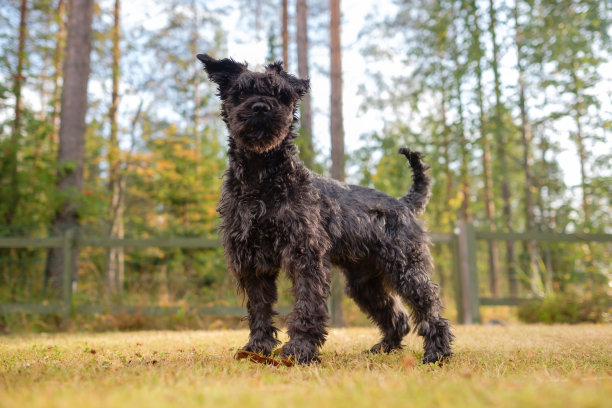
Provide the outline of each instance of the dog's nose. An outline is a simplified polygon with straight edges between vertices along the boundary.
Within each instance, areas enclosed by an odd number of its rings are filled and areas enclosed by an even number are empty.
[[[262,113],[267,112],[270,110],[270,106],[267,104],[263,102],[257,102],[252,105],[252,110],[257,113]]]

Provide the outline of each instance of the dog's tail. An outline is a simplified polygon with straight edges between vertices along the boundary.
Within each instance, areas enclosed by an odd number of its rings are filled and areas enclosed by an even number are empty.
[[[430,167],[422,161],[422,153],[412,151],[409,149],[404,147],[399,149],[398,153],[402,154],[407,158],[412,169],[413,184],[407,194],[399,199],[404,203],[417,215],[420,215],[424,210],[431,196],[431,178],[425,173]]]

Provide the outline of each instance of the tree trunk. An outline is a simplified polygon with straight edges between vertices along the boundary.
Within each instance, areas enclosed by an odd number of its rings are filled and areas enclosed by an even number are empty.
[[[492,191],[493,180],[492,177],[491,151],[490,142],[486,133],[481,136],[483,139],[483,155],[482,159],[483,165],[485,213],[485,217],[490,231],[496,232],[495,213],[495,206]],[[489,266],[490,270],[489,281],[489,287],[492,296],[497,298],[501,297],[500,278],[499,253],[497,242],[489,239],[488,244]],[[481,125],[481,131],[484,126]]]
[[[501,192],[503,203],[503,214],[507,232],[512,232],[513,228],[512,223],[512,216],[510,204],[510,189],[508,177],[508,170],[506,152],[507,139],[502,117],[503,113],[501,98],[501,84],[498,63],[499,65],[499,47],[496,36],[496,13],[493,0],[489,0],[489,13],[490,21],[489,28],[491,39],[493,54],[491,64],[494,76],[495,108],[494,113],[495,117],[493,122],[494,132],[496,136],[498,157],[501,180]],[[516,276],[513,241],[507,241],[506,246],[506,259],[508,271],[508,276],[510,296],[514,297],[518,297],[518,282]]]
[[[298,73],[299,77],[305,79],[309,78],[309,56],[308,27],[308,5],[307,0],[297,0],[296,20],[297,28],[297,43]],[[312,169],[314,164],[314,151],[312,133],[312,122],[311,99],[310,93],[307,93],[303,98],[300,104],[300,140],[298,140],[300,148],[300,156],[306,166]]]
[[[447,97],[445,84],[443,82],[442,92],[441,111],[442,127],[443,125],[442,134],[443,138],[442,143],[442,156],[444,161],[444,165],[446,185],[446,202],[448,203],[452,200],[454,187],[452,170],[450,164],[450,136],[451,134],[447,116]]]
[[[288,14],[288,0],[282,0],[282,37],[283,59],[283,66],[285,71],[289,71],[289,64],[288,49],[289,44],[288,21],[289,23]]]
[[[25,47],[27,24],[27,0],[21,0],[20,11],[20,16],[19,35],[17,55],[17,70],[14,79],[15,111],[15,117],[13,125],[13,146],[16,155],[21,129],[21,122],[23,106],[22,99],[22,87],[24,79],[23,72],[25,56]],[[17,164],[15,160],[15,166]]]
[[[111,103],[109,111],[110,134],[108,152],[109,174],[109,190],[111,194],[111,222],[109,234],[111,238],[124,238],[123,220],[124,206],[124,196],[122,187],[125,183],[121,171],[121,164],[120,149],[118,139],[118,122],[117,117],[120,98],[119,94],[120,60],[121,55],[119,46],[120,38],[120,0],[115,0],[113,15],[114,21],[112,32],[112,84]],[[124,252],[124,247],[113,247],[108,249],[105,276],[106,274],[107,292],[111,297],[121,292],[123,286],[124,264],[123,266]]]
[[[574,117],[577,129],[575,140],[577,147],[579,159],[580,171],[581,178],[582,202],[583,218],[585,230],[589,230],[591,221],[590,218],[590,214],[589,199],[587,189],[586,163],[587,157],[586,150],[584,144],[584,138],[582,130],[582,125],[580,119],[580,117],[577,113]]]
[[[482,163],[484,187],[483,192],[486,224],[491,232],[496,231],[494,201],[492,195],[492,175],[491,152],[490,142],[486,124],[486,119],[482,81],[482,60],[484,53],[481,41],[482,30],[480,29],[478,7],[475,0],[471,0],[468,5],[470,14],[466,14],[466,26],[471,27],[472,45],[474,51],[475,57],[476,91],[476,100],[478,107],[478,127],[482,149]],[[497,297],[501,296],[500,286],[499,257],[497,242],[493,240],[487,240],[489,267],[489,289],[492,296]],[[469,16],[473,17],[473,24],[470,25]]]
[[[334,179],[344,181],[344,153],[342,103],[342,77],[341,54],[340,27],[340,0],[330,0],[331,19],[330,28],[331,86],[330,111],[331,156],[332,162],[331,175]]]
[[[583,219],[585,232],[589,230],[591,225],[590,212],[589,197],[587,185],[588,185],[586,172],[587,160],[587,154],[584,142],[584,136],[582,128],[581,116],[583,116],[579,106],[579,102],[582,98],[580,94],[580,82],[575,72],[571,72],[572,85],[572,89],[576,103],[573,116],[576,126],[576,131],[574,140],[576,144],[579,158],[580,174],[581,178],[582,202]]]
[[[544,244],[544,255],[545,271],[544,278],[545,292],[548,294],[552,293],[554,289],[554,281],[552,265],[552,256],[550,247],[550,243],[546,242]],[[542,226],[546,226],[546,231],[552,231],[551,227],[552,223],[550,219],[548,207],[545,203],[542,191],[543,184],[537,182],[538,178],[536,176],[537,198],[539,211],[541,215],[541,221],[538,226],[539,231],[543,230]],[[546,157],[548,146],[546,139],[542,137],[540,145],[541,154],[540,161],[545,170],[547,167],[547,159]]]
[[[51,122],[53,126],[52,141],[56,142],[58,139],[58,135],[60,123],[61,93],[62,63],[64,59],[67,26],[65,17],[66,15],[66,5],[65,0],[59,0],[56,15],[57,32],[55,38],[56,48],[52,62],[54,70],[53,77],[53,87]]]
[[[452,57],[455,65],[455,71],[453,74],[455,81],[455,90],[456,94],[458,121],[458,136],[460,147],[461,156],[460,173],[460,191],[461,197],[460,218],[464,221],[471,223],[472,219],[469,207],[470,193],[470,189],[468,169],[469,161],[469,152],[467,144],[467,139],[465,134],[464,115],[464,111],[462,99],[461,83],[463,75],[460,72],[462,68],[459,59],[459,52],[456,44],[453,44],[453,53]]]
[[[525,94],[525,71],[523,66],[524,56],[522,50],[523,44],[522,33],[520,32],[519,19],[518,0],[514,7],[515,39],[517,51],[518,88],[519,94],[520,124],[520,129],[523,145],[523,164],[525,176],[525,215],[526,219],[525,228],[528,232],[535,229],[532,192],[533,182],[531,171],[533,165],[532,160],[531,145],[532,133],[527,110]],[[529,268],[531,276],[531,290],[533,294],[542,295],[541,271],[539,270],[538,255],[538,250],[535,241],[527,241],[526,243],[529,260]]]
[[[11,137],[8,174],[9,178],[10,192],[6,198],[8,203],[4,221],[5,226],[13,223],[14,219],[20,199],[18,178],[19,168],[19,161],[20,143],[22,127],[21,123],[23,107],[22,98],[22,88],[24,79],[23,72],[25,57],[25,48],[27,24],[27,0],[21,0],[19,34],[17,56],[17,68],[14,77],[13,93],[15,97],[14,118]]]
[[[201,73],[199,67],[195,66],[194,69],[193,83],[194,95],[194,111],[193,128],[195,143],[196,163],[200,162],[202,146],[202,136],[203,132],[200,128],[201,124],[201,117],[200,106],[201,102],[200,91],[200,83]],[[191,5],[193,14],[193,21],[190,45],[190,50],[193,56],[197,53],[198,44],[200,40],[198,29],[199,25],[198,12],[196,1],[193,0]],[[213,134],[217,134],[214,131]]]
[[[342,102],[342,77],[341,54],[340,23],[341,16],[340,11],[340,0],[330,0],[330,68],[331,82],[330,115],[331,155],[332,162],[331,171],[332,178],[340,181],[344,181],[344,152],[343,129]],[[337,326],[342,326],[343,324],[341,301],[342,295],[341,282],[339,278],[339,272],[335,270],[332,288],[332,322]]]
[[[68,34],[64,67],[64,80],[61,107],[58,158],[59,169],[57,188],[65,197],[73,197],[62,201],[57,209],[53,222],[54,233],[62,233],[78,224],[79,220],[78,211],[80,205],[78,195],[82,192],[83,182],[83,169],[85,137],[85,117],[87,106],[87,86],[90,69],[90,59],[92,28],[93,0],[71,0],[68,27]],[[62,272],[64,261],[62,248],[49,250],[48,268],[47,273],[52,287],[58,292],[62,289]],[[78,255],[78,247],[74,248],[72,258],[76,270]]]
[[[41,108],[37,116],[40,121],[44,121],[48,120],[48,109],[49,103],[48,99],[49,97],[46,86],[49,80],[48,70],[52,65],[53,54],[56,52],[44,46],[42,58],[43,61],[40,74],[39,83],[40,104]],[[39,6],[41,11],[45,14],[43,22],[44,22],[44,28],[45,32],[52,32],[54,20],[55,19],[53,9],[51,4],[43,4]],[[37,149],[35,155],[37,158],[40,153],[41,144]]]
[[[587,153],[584,141],[585,136],[583,132],[581,117],[587,113],[580,108],[581,102],[584,98],[580,91],[582,90],[581,83],[574,71],[571,71],[572,87],[575,100],[574,119],[576,126],[576,131],[574,140],[576,144],[579,158],[581,181],[583,221],[583,230],[587,232],[590,231],[591,227],[590,201],[588,187],[588,177],[586,173],[587,161]],[[591,243],[587,242],[583,247],[585,252],[584,262],[587,273],[590,277],[589,282],[593,290],[595,283],[594,275],[596,271],[593,262],[593,251]]]

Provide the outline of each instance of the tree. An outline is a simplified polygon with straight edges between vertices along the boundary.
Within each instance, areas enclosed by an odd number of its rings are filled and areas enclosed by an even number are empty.
[[[332,159],[331,175],[333,179],[344,181],[344,152],[343,129],[342,102],[342,73],[341,56],[340,23],[340,0],[330,0],[330,68],[331,86],[330,109],[331,161]]]
[[[6,225],[13,223],[15,215],[20,199],[18,184],[19,158],[20,143],[22,128],[22,115],[23,111],[22,92],[24,77],[25,50],[27,23],[27,0],[21,0],[20,7],[20,18],[17,57],[17,69],[14,75],[13,93],[15,98],[14,115],[14,119],[12,129],[11,142],[9,148],[9,153],[8,166],[10,191],[7,195],[8,204],[4,219]]]
[[[62,194],[62,198],[57,209],[53,222],[54,231],[61,232],[79,225],[79,196],[82,191],[83,183],[83,167],[85,136],[85,116],[87,108],[87,86],[90,70],[90,57],[92,30],[93,0],[71,0],[69,6],[69,15],[67,45],[63,71],[64,75],[60,121],[58,160],[59,170],[57,188]],[[54,248],[49,251],[47,269],[46,273],[50,280],[51,286],[58,292],[62,286],[62,273],[64,262],[63,249]],[[78,248],[74,248],[72,256],[74,266],[78,258]]]
[[[505,227],[508,232],[513,232],[513,224],[510,191],[510,185],[508,169],[507,147],[508,141],[508,127],[505,126],[504,117],[505,108],[502,101],[501,79],[499,66],[500,62],[500,48],[497,36],[497,10],[495,7],[494,0],[489,0],[489,33],[491,38],[492,52],[492,57],[490,64],[493,71],[495,103],[492,125],[497,147],[497,158],[499,165],[499,174],[501,189],[501,194],[503,205],[502,209]],[[519,289],[516,275],[514,249],[513,241],[507,241],[506,246],[506,265],[508,269],[508,276],[510,295],[517,298]]]
[[[475,0],[470,0],[466,6],[466,26],[469,27],[470,43],[468,53],[476,81],[475,98],[478,111],[477,126],[479,141],[482,151],[482,167],[483,191],[482,195],[486,224],[491,231],[496,231],[495,216],[495,206],[492,192],[493,186],[492,170],[491,145],[487,124],[487,117],[484,99],[483,80],[483,66],[484,51],[482,41],[482,31],[480,27],[479,9]],[[493,297],[501,297],[498,245],[496,241],[488,240],[489,291]]]
[[[52,78],[53,88],[52,101],[51,99],[52,108],[51,119],[54,129],[53,139],[57,142],[60,123],[61,97],[61,80],[63,76],[62,67],[65,52],[67,27],[66,12],[66,0],[59,0],[55,17],[55,22],[57,26],[57,31],[55,37],[55,50],[52,61],[53,65],[53,74]]]
[[[463,1],[457,6],[453,5],[452,18],[449,35],[450,58],[453,64],[452,71],[452,75],[454,83],[454,96],[457,113],[456,134],[459,142],[460,160],[460,196],[461,201],[459,218],[468,222],[472,222],[472,216],[470,210],[470,191],[471,191],[469,171],[470,155],[466,130],[462,83],[466,77],[468,58],[465,58],[465,41],[460,34],[462,21],[460,17],[461,13],[465,13]]]
[[[281,0],[282,18],[281,17],[282,23],[282,37],[283,59],[283,65],[285,71],[289,71],[289,34],[288,27],[289,23],[288,10],[288,0]]]
[[[541,22],[539,36],[542,41],[542,58],[548,61],[553,68],[548,74],[542,85],[546,87],[556,87],[559,99],[565,101],[554,114],[558,119],[570,117],[574,125],[570,137],[575,144],[579,160],[582,219],[582,228],[586,230],[592,229],[593,200],[589,176],[598,160],[589,161],[589,157],[595,155],[588,151],[588,144],[599,141],[603,136],[604,123],[592,112],[600,112],[600,102],[592,92],[601,79],[598,69],[605,60],[606,52],[611,51],[609,32],[610,22],[609,12],[601,2],[593,0],[589,1],[569,1],[559,2],[542,0],[539,4],[538,12]]]
[[[140,33],[139,41],[146,46],[133,55],[148,61],[146,75],[141,75],[142,67],[138,67],[139,72],[134,75],[136,87],[148,103],[140,116],[138,142],[143,144],[133,156],[131,170],[127,173],[126,214],[130,212],[129,228],[136,233],[160,235],[207,236],[216,233],[218,215],[214,211],[220,188],[220,178],[224,161],[221,124],[217,119],[218,108],[213,85],[203,79],[201,67],[194,58],[200,46],[212,53],[223,52],[224,33],[214,11],[207,9],[204,2],[192,0],[187,7],[168,6],[164,11],[168,22],[160,28]],[[194,267],[187,258],[183,264],[186,274],[192,274]],[[162,61],[162,70],[157,64]]]
[[[120,49],[120,0],[115,0],[113,11],[112,44],[112,79],[111,102],[108,115],[110,128],[108,151],[110,204],[110,221],[109,234],[111,238],[124,238],[124,202],[125,180],[121,170],[120,148],[118,138],[118,116],[119,100],[120,58],[121,54]],[[109,296],[120,292],[123,285],[124,269],[124,247],[113,247],[108,249],[105,276]]]
[[[308,28],[308,0],[297,0],[296,11],[297,39],[298,74],[300,78],[309,78],[309,51]],[[300,127],[299,131],[300,137],[297,141],[300,148],[300,156],[302,160],[308,168],[312,169],[314,164],[314,152],[312,132],[312,119],[311,96],[309,91],[303,98],[300,104]]]
[[[53,20],[54,16],[46,2],[18,1],[6,2],[0,9],[2,22],[0,30],[0,108],[0,202],[0,234],[11,236],[32,236],[46,233],[48,224],[51,218],[54,198],[55,145],[52,140],[52,127],[46,117],[47,101],[45,95],[47,82],[46,65],[55,49],[50,39],[54,33]],[[28,296],[32,283],[44,281],[33,274],[39,270],[26,260],[36,256],[37,250],[29,248],[0,248],[0,286],[17,289],[13,292],[16,301],[21,295]]]
[[[331,172],[332,178],[340,181],[344,181],[344,151],[343,128],[342,103],[342,76],[341,53],[340,25],[341,23],[340,4],[340,0],[330,0],[330,73],[331,81],[330,114],[331,156],[332,161]],[[332,294],[332,319],[335,324],[339,326],[343,324],[341,303],[340,305],[341,291],[340,282],[337,271],[334,275],[334,282],[333,289],[335,296]],[[340,294],[336,293],[340,290]]]
[[[523,147],[523,163],[525,180],[524,184],[525,202],[525,231],[535,231],[535,220],[534,209],[532,169],[533,165],[532,150],[532,129],[529,117],[526,96],[526,75],[524,63],[526,63],[525,50],[525,29],[520,22],[520,1],[516,0],[513,10],[513,15],[515,32],[514,35],[517,57],[516,67],[518,72],[518,101],[520,120],[520,130]],[[535,241],[527,241],[526,245],[529,258],[529,269],[531,277],[531,290],[533,294],[543,294],[541,281],[537,247]],[[530,15],[533,10],[529,10],[525,15]]]

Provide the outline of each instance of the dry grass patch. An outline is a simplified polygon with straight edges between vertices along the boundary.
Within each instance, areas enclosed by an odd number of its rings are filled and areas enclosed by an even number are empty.
[[[386,406],[490,407],[531,406],[564,407],[573,406],[595,407],[606,406],[612,398],[612,325],[583,325],[579,326],[476,326],[456,328],[455,358],[443,368],[419,364],[422,354],[419,338],[410,334],[403,352],[390,355],[365,355],[361,353],[378,339],[375,329],[333,329],[323,352],[321,364],[308,367],[274,367],[233,360],[233,354],[247,339],[247,331],[134,332],[130,333],[33,335],[0,337],[0,407],[131,407],[145,405],[149,407],[256,407],[363,407]]]

